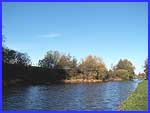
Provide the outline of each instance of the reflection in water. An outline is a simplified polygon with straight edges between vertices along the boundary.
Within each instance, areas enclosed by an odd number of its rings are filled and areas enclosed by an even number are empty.
[[[45,85],[27,86],[21,87],[23,86],[17,87],[13,87],[3,91],[3,109],[6,110],[116,110],[118,105],[130,95],[135,89],[136,88],[139,81],[128,81],[124,82],[113,82],[97,83],[93,83],[73,84],[69,84],[49,85]]]

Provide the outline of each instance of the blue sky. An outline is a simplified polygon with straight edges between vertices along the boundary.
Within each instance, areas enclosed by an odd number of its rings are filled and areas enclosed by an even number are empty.
[[[126,58],[132,61],[136,68],[136,72],[142,72],[143,70],[144,61],[148,55],[148,3],[92,3],[87,3],[3,3],[2,21],[3,27],[3,33],[6,37],[6,44],[8,47],[19,51],[28,53],[34,63],[37,63],[39,59],[42,59],[48,50],[57,50],[64,53],[69,53],[74,56],[79,60],[90,54],[98,56],[102,58],[108,68],[110,68],[111,64],[116,64],[122,57],[122,59]]]

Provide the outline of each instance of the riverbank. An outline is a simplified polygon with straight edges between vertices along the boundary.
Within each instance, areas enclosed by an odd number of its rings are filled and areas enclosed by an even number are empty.
[[[42,82],[38,81],[25,81],[20,79],[16,79],[10,80],[9,81],[3,80],[3,87],[11,86],[16,85],[27,85],[32,84],[30,85],[43,84],[49,85],[54,84],[72,84],[87,83],[98,83],[105,82],[109,82],[113,81],[111,82],[122,81],[126,81],[124,79],[120,78],[113,78],[105,80],[90,79],[77,79],[63,80],[58,81],[54,82],[48,81],[43,82],[42,80]]]
[[[105,80],[89,79],[90,80],[86,79],[76,79],[66,80],[62,80],[61,83],[69,84],[68,83],[70,84],[75,83],[96,83],[103,82],[116,81],[124,81],[124,79],[117,77],[113,78],[112,78]]]
[[[104,82],[102,80],[98,80],[90,79],[92,80],[82,79],[74,79],[70,80],[62,80],[62,83],[68,84],[69,83],[93,83]]]
[[[104,75],[108,77],[105,77],[99,77],[95,75],[91,75],[89,78],[87,73],[87,75],[86,75],[80,72],[80,71],[74,75],[69,75],[70,71],[71,70],[59,69],[51,69],[38,67],[32,66],[25,66],[17,64],[9,64],[3,63],[3,87],[5,87],[15,85],[30,85],[47,84],[45,85],[54,84],[58,84],[62,83],[66,84],[71,83],[96,83],[101,82],[118,81],[124,81],[127,79],[116,76],[110,76],[109,78],[108,75]]]
[[[127,100],[126,100],[119,106],[119,110],[123,111],[127,110],[129,111],[138,110],[142,111],[144,110],[148,110],[148,80],[144,80],[140,83],[139,84],[135,91],[129,96]]]

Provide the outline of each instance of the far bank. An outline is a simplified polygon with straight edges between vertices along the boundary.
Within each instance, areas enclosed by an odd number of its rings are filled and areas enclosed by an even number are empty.
[[[104,77],[101,73],[98,72],[100,71],[91,70],[87,73],[83,73],[82,71],[78,70],[79,71],[75,74],[71,71],[73,70],[57,69],[51,69],[39,67],[30,66],[26,66],[15,64],[3,64],[3,85],[4,87],[8,86],[17,85],[23,85],[46,84],[61,83],[95,83],[100,82],[117,81],[121,81],[130,80],[127,73],[118,72],[120,73],[115,75],[107,73],[106,74]],[[125,75],[123,76],[118,76],[120,75]]]

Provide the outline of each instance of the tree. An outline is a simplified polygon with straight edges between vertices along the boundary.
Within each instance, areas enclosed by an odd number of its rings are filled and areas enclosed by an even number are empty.
[[[113,66],[113,64],[111,64],[111,68],[109,70],[107,74],[108,74],[108,79],[114,78],[116,76],[115,69],[116,71],[116,66]]]
[[[30,58],[27,53],[23,53],[17,52],[16,55],[15,59],[15,63],[18,64],[25,65],[26,66],[31,65],[31,62]]]
[[[9,48],[4,48],[3,46],[2,51],[2,55],[4,64],[5,63],[11,63],[11,64],[15,63],[15,61],[16,51],[8,49]]]
[[[121,77],[122,76],[126,75],[127,79],[132,79],[133,78],[135,74],[134,71],[135,67],[133,65],[129,60],[126,59],[122,60],[122,58],[115,67],[114,70],[116,74],[117,71],[117,74],[116,75]],[[128,75],[127,73],[128,71]],[[125,78],[124,76],[123,78]],[[119,74],[120,74],[120,75],[119,76]],[[122,74],[124,75],[121,75]]]
[[[80,67],[80,69],[84,76],[85,75],[86,75],[86,79],[93,79],[91,78],[96,79],[105,79],[105,78],[107,75],[107,70],[105,65],[101,59],[101,58],[94,56],[90,55],[88,56],[84,59],[82,61],[79,67]]]
[[[45,56],[41,61],[40,59],[38,64],[40,67],[44,67],[49,68],[51,69],[56,67],[60,58],[60,53],[57,51],[48,51]]]
[[[148,79],[145,77],[147,77],[145,73],[142,73],[138,72],[140,73],[136,76],[140,79],[146,79],[144,78]]]
[[[146,77],[147,80],[148,78],[148,59],[145,60],[144,70]]]
[[[6,48],[3,47],[2,49],[3,63],[16,64],[26,65],[25,66],[31,65],[31,61],[28,55],[25,53],[18,52],[14,50]]]
[[[62,69],[66,71],[67,73],[66,78],[69,79],[76,76],[77,74],[77,60],[73,57],[68,54],[69,55],[63,54],[61,54],[57,51],[48,51],[44,58],[45,59],[39,60],[39,63],[38,63],[40,67],[43,67],[53,69]]]
[[[113,70],[111,68],[108,72],[108,78],[113,78]]]
[[[67,76],[67,77],[65,78],[70,79],[77,76],[77,60],[73,57],[68,54],[68,55],[63,54],[60,58],[56,67],[56,68],[61,69],[62,69],[66,70],[68,75]]]
[[[128,70],[123,69],[120,69],[116,70],[116,76],[124,79],[128,79],[127,80],[132,78],[129,73]]]

